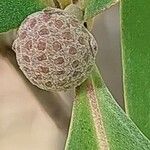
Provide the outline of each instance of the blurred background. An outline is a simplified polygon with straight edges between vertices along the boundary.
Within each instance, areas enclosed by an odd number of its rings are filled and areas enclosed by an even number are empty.
[[[27,80],[19,69],[16,62],[14,53],[11,49],[10,46],[15,36],[15,32],[10,31],[5,35],[0,36],[0,150],[63,150],[68,130],[74,94],[71,90],[67,92],[54,93],[43,91],[34,86]],[[124,108],[123,102],[122,83],[121,57],[120,50],[120,22],[119,5],[115,5],[101,14],[96,17],[94,25],[92,32],[97,40],[99,46],[99,50],[97,58],[97,64],[104,80],[112,94],[118,102],[121,107]]]

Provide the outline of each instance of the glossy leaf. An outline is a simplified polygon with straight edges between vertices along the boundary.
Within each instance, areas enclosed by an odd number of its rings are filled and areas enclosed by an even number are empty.
[[[79,87],[78,87],[76,92],[77,96],[74,104],[71,123],[68,137],[66,145],[66,150],[75,150],[79,149],[86,150],[97,150],[101,149],[122,150],[150,150],[150,141],[145,137],[131,120],[126,116],[125,112],[121,109],[112,96],[105,85],[97,69],[95,69],[92,74],[90,78],[83,84]]]
[[[85,20],[91,18],[95,16],[99,13],[110,7],[118,2],[120,0],[87,0],[86,4],[85,15]]]
[[[122,36],[122,53],[123,67],[124,89],[125,93],[124,96],[126,107],[126,112],[137,125],[144,134],[150,139],[150,28],[150,18],[149,20],[150,14],[150,1],[148,0],[141,1],[139,0],[123,0],[121,3],[121,8]]]
[[[28,15],[32,13],[40,10],[45,7],[44,2],[43,4],[41,0],[0,0],[0,32],[5,32],[13,28],[17,28],[21,23]]]

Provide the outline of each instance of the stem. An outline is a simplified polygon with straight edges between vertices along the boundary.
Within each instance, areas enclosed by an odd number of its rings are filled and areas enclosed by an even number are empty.
[[[58,0],[53,0],[56,8],[61,8],[60,3],[59,4]]]
[[[82,24],[83,22],[83,11],[78,7],[79,6],[75,4],[71,4],[64,9],[68,14],[69,14],[76,17]]]

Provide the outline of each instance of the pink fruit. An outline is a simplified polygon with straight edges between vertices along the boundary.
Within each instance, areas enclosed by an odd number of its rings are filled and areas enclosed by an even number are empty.
[[[16,53],[17,60],[21,70],[30,81],[32,83],[42,89],[47,90],[65,90],[69,88],[78,86],[85,80],[90,73],[94,64],[95,60],[96,53],[98,48],[96,42],[94,38],[88,31],[76,18],[72,16],[67,14],[64,10],[53,8],[48,8],[30,15],[23,21],[18,31],[18,35],[16,39],[13,44],[13,48]]]

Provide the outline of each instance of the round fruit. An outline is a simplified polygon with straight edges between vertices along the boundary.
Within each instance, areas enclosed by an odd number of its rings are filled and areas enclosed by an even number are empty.
[[[90,73],[92,69],[94,63],[97,50],[97,46],[96,42],[94,38],[88,31],[76,18],[72,16],[67,14],[64,10],[53,8],[48,8],[30,15],[24,20],[19,29],[17,38],[13,44],[13,48],[16,53],[17,60],[20,68],[28,79],[35,85],[42,89],[47,90],[65,90],[69,88],[78,86],[85,80]]]

